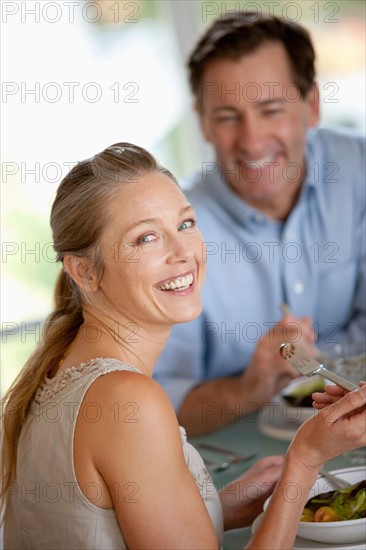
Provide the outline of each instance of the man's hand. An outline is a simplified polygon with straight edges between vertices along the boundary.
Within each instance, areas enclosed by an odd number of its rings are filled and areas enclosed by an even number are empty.
[[[266,499],[272,492],[276,483],[279,478],[284,460],[282,456],[277,455],[263,458],[259,460],[246,472],[241,476],[233,481],[220,492],[220,496],[223,507],[224,517],[224,530],[243,527],[251,524],[254,520],[263,510],[263,505]]]
[[[280,356],[279,352],[279,348],[282,342],[297,342],[301,341],[303,344],[312,348],[314,344],[314,333],[311,327],[313,321],[307,317],[299,318],[291,315],[287,315],[275,326],[259,340],[251,361],[247,368],[242,375],[242,383],[252,388],[253,397],[261,404],[268,402],[298,374],[289,363]]]
[[[197,436],[212,432],[226,425],[239,420],[249,412],[253,410],[252,405],[259,408],[271,401],[274,396],[294,378],[299,375],[287,361],[280,356],[279,349],[282,342],[301,342],[312,350],[314,345],[314,335],[311,327],[312,321],[309,317],[298,318],[291,315],[287,315],[259,340],[251,362],[241,375],[225,377],[202,382],[192,389],[186,397],[178,414],[179,421],[186,429],[190,437]]]

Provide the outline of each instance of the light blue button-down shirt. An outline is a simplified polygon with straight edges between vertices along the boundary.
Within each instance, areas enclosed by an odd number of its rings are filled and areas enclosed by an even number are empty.
[[[186,394],[201,381],[240,373],[250,361],[257,342],[282,316],[278,305],[286,302],[296,316],[310,316],[313,320],[319,346],[336,342],[365,340],[366,336],[365,305],[365,140],[337,130],[318,129],[309,131],[307,153],[307,173],[298,202],[285,223],[275,221],[244,203],[227,185],[213,165],[195,177],[194,186],[186,195],[196,211],[198,224],[207,246],[207,273],[203,291],[203,312],[198,319],[175,327],[156,367],[155,377],[168,393],[177,411]]]

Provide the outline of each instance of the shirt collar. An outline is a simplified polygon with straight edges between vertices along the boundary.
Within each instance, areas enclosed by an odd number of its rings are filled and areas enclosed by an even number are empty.
[[[267,219],[267,216],[244,202],[228,185],[223,174],[220,172],[212,175],[207,183],[210,187],[211,194],[215,199],[215,201],[223,207],[237,223],[243,226],[248,224],[253,221],[259,222]]]
[[[315,146],[316,128],[310,128],[307,132],[306,159],[306,175],[303,183],[303,187],[310,187],[315,188],[319,185],[320,177],[319,178],[321,161],[320,160],[319,151],[317,151],[317,156],[315,153]]]

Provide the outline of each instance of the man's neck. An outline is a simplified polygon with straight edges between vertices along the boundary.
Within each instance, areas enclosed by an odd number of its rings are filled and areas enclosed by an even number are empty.
[[[252,199],[251,200],[241,197],[247,204],[274,220],[282,221],[286,221],[292,211],[298,202],[302,187],[303,184],[300,184],[293,193],[287,193],[282,195],[281,197],[277,196],[272,198],[270,196],[267,201],[262,198],[257,201]]]

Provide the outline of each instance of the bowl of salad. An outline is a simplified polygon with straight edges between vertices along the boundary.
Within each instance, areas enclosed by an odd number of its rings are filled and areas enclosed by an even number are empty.
[[[366,536],[366,466],[361,466],[330,471],[331,473],[352,484],[344,489],[337,489],[332,483],[320,475],[311,490],[298,527],[297,536],[305,539],[322,543],[342,545],[365,542]],[[264,510],[268,506],[271,496],[264,503]]]
[[[310,493],[308,501],[304,509],[298,531],[298,536],[311,540],[324,543],[348,544],[360,542],[364,542],[366,538],[366,466],[361,466],[331,471],[333,474],[349,482],[350,486],[343,489],[338,489],[330,482],[321,476],[318,477]]]

